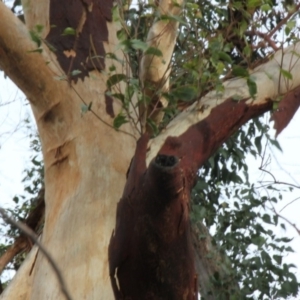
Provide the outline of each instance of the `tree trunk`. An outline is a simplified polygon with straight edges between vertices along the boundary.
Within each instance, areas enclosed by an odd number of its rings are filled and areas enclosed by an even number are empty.
[[[138,270],[134,278],[142,274],[142,266],[132,259],[125,272],[116,270],[124,259],[122,251],[133,235],[137,244],[132,243],[128,253],[137,253],[144,237],[142,232],[133,232],[140,220],[132,209],[125,217],[120,213],[116,223],[117,202],[121,199],[118,210],[127,209],[128,189],[123,192],[126,180],[126,174],[133,156],[140,129],[132,120],[117,131],[112,127],[114,118],[122,109],[121,102],[106,95],[107,85],[112,63],[116,69],[115,74],[131,74],[123,52],[118,47],[117,32],[120,26],[117,20],[112,21],[112,2],[103,0],[85,1],[45,1],[29,0],[24,2],[25,19],[28,28],[33,31],[36,44],[30,39],[28,30],[0,1],[0,66],[25,94],[30,102],[37,124],[42,145],[45,169],[45,225],[41,240],[57,264],[66,283],[66,288],[74,299],[114,299],[109,277],[117,275],[120,286],[112,279],[116,297],[131,296],[138,299],[133,286],[135,282],[128,277],[131,269]],[[188,220],[189,194],[198,168],[231,134],[249,119],[269,110],[279,94],[292,93],[297,98],[293,90],[300,85],[300,64],[294,52],[299,50],[299,43],[293,48],[278,52],[272,60],[254,70],[253,74],[257,79],[257,94],[255,100],[250,97],[246,79],[241,78],[224,83],[225,90],[222,96],[212,92],[193,104],[169,124],[161,134],[144,145],[144,153],[140,162],[138,149],[132,164],[143,164],[140,169],[129,169],[127,187],[138,188],[140,192],[133,195],[139,204],[141,194],[148,199],[152,189],[157,193],[156,201],[162,196],[157,191],[161,178],[176,189],[183,182],[182,190],[176,190],[175,195],[163,186],[162,191],[167,193],[167,199],[175,199],[172,208],[179,213],[173,224],[180,224],[174,244],[174,254],[180,254],[180,248],[189,251],[188,260],[182,259],[176,273],[183,278],[188,291],[184,291],[180,285],[181,294],[188,295],[186,299],[195,298],[194,258],[190,249],[191,241]],[[31,252],[11,284],[1,296],[2,300],[19,300],[64,299],[57,279],[45,257],[35,249]],[[152,75],[141,72],[143,80],[148,80],[155,84],[163,79],[167,71],[162,67],[162,73]],[[279,74],[281,69],[288,69],[292,64],[292,80],[288,86]],[[174,237],[174,226],[161,225],[161,219],[157,218],[159,225],[155,230],[163,227]],[[162,52],[167,51],[167,66],[171,58],[169,38],[161,38],[168,42]],[[176,22],[170,25],[164,34],[175,37]],[[118,83],[116,88],[119,93],[125,93],[125,83]],[[185,263],[194,271],[190,274],[181,273]],[[75,28],[75,32],[65,36],[62,32],[69,27]],[[54,54],[43,45],[45,40],[55,48]],[[154,281],[155,274],[152,268],[149,277],[139,276]],[[118,62],[109,58],[107,53],[112,53],[118,57]],[[108,263],[108,250],[111,237],[110,256],[110,273]],[[205,263],[197,258],[195,263],[205,268]],[[158,239],[161,244],[170,246],[169,241]],[[144,212],[145,208],[138,207],[137,214]],[[145,67],[151,69],[148,61],[144,59]],[[170,255],[171,260],[167,264],[175,263],[174,256]],[[168,84],[163,83],[163,91],[168,90]],[[171,283],[179,282],[175,275]],[[143,181],[144,174],[151,181]],[[114,252],[119,252],[116,258],[112,258]],[[159,296],[166,297],[162,289]],[[129,109],[134,112],[134,102]],[[121,235],[120,242],[113,242]],[[39,47],[43,55],[35,51]],[[146,287],[139,292],[148,292]],[[132,221],[132,225],[127,225],[127,221]],[[141,114],[148,110],[144,107]],[[241,101],[235,101],[237,95]],[[140,119],[136,113],[135,120]],[[142,130],[146,127],[142,122]],[[116,232],[112,234],[116,224]],[[123,227],[125,239],[122,234]]]
[[[74,299],[113,299],[109,276],[107,252],[109,240],[114,228],[116,205],[121,196],[126,179],[125,175],[134,152],[135,145],[134,132],[129,123],[121,128],[132,135],[118,132],[112,128],[112,118],[107,112],[104,95],[107,76],[95,71],[83,80],[79,79],[76,84],[54,78],[64,74],[52,53],[43,48],[43,55],[29,51],[38,48],[31,40],[23,24],[1,3],[1,28],[5,27],[11,38],[0,46],[1,56],[6,58],[1,62],[4,70],[26,94],[31,104],[37,124],[42,145],[45,168],[45,197],[46,207],[45,224],[41,240],[56,262],[67,284],[67,288]],[[20,272],[24,276],[17,276],[9,289],[2,295],[2,299],[63,299],[57,280],[45,257],[39,252],[35,262],[26,263]],[[37,24],[44,26],[43,37],[49,32],[48,1],[29,1],[24,6],[26,22],[31,30]],[[117,26],[108,22],[109,40],[103,43],[107,52],[117,52],[109,45],[118,45],[115,39]],[[108,126],[102,122],[91,112],[81,113],[82,99],[88,103],[92,101],[93,110]],[[116,115],[120,109],[120,103],[114,100],[113,107]],[[22,285],[23,280],[31,282],[24,289],[14,288]],[[27,273],[29,263],[33,269],[31,275]],[[118,64],[119,73],[123,72],[122,66]],[[117,57],[124,57],[118,50]],[[105,66],[108,73],[109,60]]]

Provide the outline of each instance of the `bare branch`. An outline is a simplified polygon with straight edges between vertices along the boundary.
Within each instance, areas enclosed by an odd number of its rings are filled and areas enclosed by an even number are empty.
[[[285,217],[278,213],[271,202],[270,203],[272,207],[272,210],[270,207],[269,209],[273,211],[278,217],[282,219],[294,228],[298,234],[299,236],[300,234],[300,229],[293,223]]]
[[[264,39],[268,43],[270,47],[272,47],[274,51],[280,50],[279,49],[279,47],[277,47],[276,43],[271,37],[269,34],[263,33],[257,30],[253,30],[254,34],[255,34]]]
[[[289,19],[299,10],[300,6],[300,4],[297,4],[294,8],[293,10],[289,11],[289,13],[270,31],[268,35],[270,38],[285,24],[286,24]]]
[[[285,205],[279,212],[281,212],[287,207],[293,203],[300,199],[300,197],[298,197],[296,198]]]
[[[31,239],[31,241],[37,245],[42,253],[44,254],[52,268],[55,273],[60,285],[62,293],[64,294],[67,300],[72,300],[72,299],[68,291],[61,272],[56,264],[54,260],[48,251],[42,244],[39,240],[38,237],[29,227],[22,223],[14,220],[8,216],[3,208],[0,208],[0,213],[5,221],[15,227],[22,231],[25,235]]]
[[[5,252],[0,258],[0,274],[6,266],[15,256],[24,251],[28,252],[32,247],[32,243],[30,239],[23,234],[21,234],[17,237],[16,237],[14,242]],[[34,209],[30,211],[29,215],[24,222],[27,226],[35,232],[39,231],[39,229],[44,220],[45,204],[44,200],[45,190],[44,188],[41,188],[37,197],[35,200],[36,204]]]

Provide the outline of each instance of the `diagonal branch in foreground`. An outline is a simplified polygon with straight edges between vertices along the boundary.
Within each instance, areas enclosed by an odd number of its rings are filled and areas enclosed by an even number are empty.
[[[37,235],[34,232],[34,231],[24,224],[20,222],[14,220],[8,216],[3,208],[0,208],[0,213],[5,221],[13,226],[17,228],[25,235],[29,238],[31,239],[31,241],[37,245],[39,249],[47,259],[53,270],[58,280],[63,294],[67,300],[72,300],[72,299],[68,291],[64,280],[61,271],[48,251],[42,244],[39,240]]]
[[[18,237],[16,237],[14,242],[5,252],[0,258],[0,275],[8,263],[17,255],[23,251],[28,251],[31,249],[32,245],[31,241],[25,235],[21,233]],[[41,226],[44,222],[45,204],[44,199],[45,191],[42,187],[35,201],[36,204],[33,210],[31,210],[28,216],[24,222],[27,226],[35,232],[39,231]]]

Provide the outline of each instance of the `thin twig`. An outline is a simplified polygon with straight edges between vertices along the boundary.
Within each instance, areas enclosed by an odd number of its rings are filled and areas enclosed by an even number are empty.
[[[300,199],[300,197],[298,197],[296,198],[290,202],[285,205],[279,212],[282,212],[286,207],[290,205],[294,202]]]
[[[27,237],[31,239],[31,241],[37,245],[48,261],[54,272],[59,282],[60,287],[63,294],[67,300],[72,300],[72,299],[68,291],[64,280],[60,270],[52,257],[39,240],[38,237],[29,227],[22,223],[14,220],[8,216],[3,208],[0,208],[0,213],[5,221],[15,227],[22,231]]]
[[[273,175],[268,171],[262,169],[262,171],[263,171],[271,175],[274,179],[274,181],[263,181],[263,182],[261,181],[260,183],[265,183],[266,185],[275,184],[284,185],[299,189],[300,189],[300,186],[298,185],[292,184],[287,182],[277,181],[274,176],[275,175]]]
[[[257,30],[253,30],[254,33],[260,37],[265,39],[271,48],[273,48],[274,51],[276,51],[280,49],[276,44],[277,43],[273,40],[272,39],[270,35],[268,34],[263,33]]]
[[[278,213],[275,209],[275,208],[271,202],[270,203],[272,207],[272,210],[270,207],[269,209],[274,212],[277,216],[285,221],[295,229],[300,236],[300,229],[293,223],[285,217]]]
[[[132,134],[126,131],[119,129],[114,128],[111,124],[108,123],[99,116],[96,112],[91,109],[90,108],[91,113],[100,121],[104,124],[113,129],[120,132],[128,135],[132,137],[136,140],[138,139]],[[86,105],[88,105],[73,86],[71,84],[71,87],[76,94],[82,102]]]
[[[269,33],[268,35],[271,37],[286,23],[291,16],[297,12],[300,7],[300,4],[299,4],[295,6],[294,10],[290,11],[287,15],[287,16],[282,19]]]

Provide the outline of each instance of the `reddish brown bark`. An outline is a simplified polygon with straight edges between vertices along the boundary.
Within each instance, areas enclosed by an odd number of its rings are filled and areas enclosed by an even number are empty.
[[[130,168],[128,179],[123,196],[118,205],[117,214],[117,223],[115,232],[111,239],[109,251],[110,269],[112,284],[116,299],[196,299],[197,291],[197,280],[194,265],[193,249],[191,239],[188,212],[190,192],[190,187],[182,173],[181,161],[175,156],[158,155],[147,170],[145,162],[148,138],[144,135],[138,142],[136,153]]]
[[[110,273],[112,284],[116,299],[196,299],[197,295],[196,283],[197,279],[194,263],[194,256],[189,219],[189,210],[190,192],[194,185],[197,171],[201,166],[226,139],[236,130],[248,120],[272,108],[272,103],[268,103],[258,106],[248,106],[245,101],[237,102],[229,99],[212,110],[207,118],[191,127],[179,137],[168,137],[159,152],[147,168],[145,163],[148,137],[144,136],[138,142],[135,155],[132,162],[123,196],[118,205],[116,229],[111,239],[109,250]]]
[[[282,132],[282,131],[289,123],[298,109],[300,105],[300,87],[299,87],[292,91],[291,91],[285,95],[283,99],[279,102],[278,107],[273,113],[271,119],[272,120],[274,120],[274,127],[276,130],[276,136]]]
[[[50,22],[51,28],[47,40],[51,46],[55,48],[55,53],[62,69],[68,76],[73,70],[78,70],[82,73],[72,76],[72,79],[80,78],[82,79],[89,74],[89,72],[96,69],[100,71],[104,69],[105,50],[103,43],[108,41],[108,33],[107,22],[112,21],[112,10],[113,0],[78,0],[74,1],[68,0],[63,1],[57,0],[50,0]],[[63,33],[66,28],[72,28],[77,31],[75,35]]]

